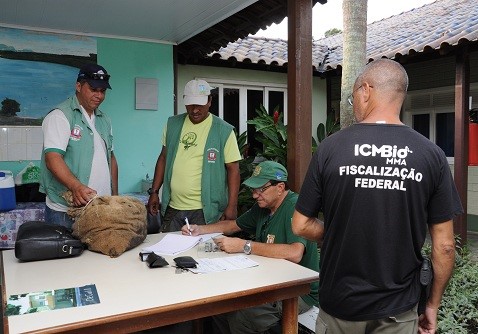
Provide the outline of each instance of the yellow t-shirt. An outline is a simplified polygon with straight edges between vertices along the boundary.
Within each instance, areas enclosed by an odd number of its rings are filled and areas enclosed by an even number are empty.
[[[187,210],[202,209],[201,192],[201,181],[203,160],[203,156],[207,139],[212,123],[212,117],[210,114],[204,121],[198,124],[192,123],[186,116],[180,136],[181,139],[173,165],[171,181],[171,197],[169,205],[178,210]],[[241,157],[234,132],[232,131],[226,143],[224,150],[225,163],[239,161]],[[163,146],[167,147],[166,138],[166,127],[164,128],[162,140]]]

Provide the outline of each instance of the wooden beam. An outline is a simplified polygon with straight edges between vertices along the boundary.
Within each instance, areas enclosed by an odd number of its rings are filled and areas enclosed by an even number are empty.
[[[468,125],[469,121],[468,117],[469,107],[469,90],[470,86],[469,77],[470,68],[469,63],[469,54],[467,49],[463,48],[457,53],[456,58],[455,100],[455,132],[454,155],[454,179],[465,213],[455,218],[454,223],[454,233],[459,235],[463,244],[467,243],[467,198],[468,176],[468,144],[469,132]]]
[[[311,158],[312,132],[311,122],[312,118],[311,114],[312,104],[312,0],[288,0],[288,119],[287,131],[288,135],[287,160],[287,167],[289,174],[289,185],[293,191],[298,192],[304,179]]]

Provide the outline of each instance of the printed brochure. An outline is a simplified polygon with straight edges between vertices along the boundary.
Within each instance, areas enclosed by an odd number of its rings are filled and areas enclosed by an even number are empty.
[[[47,291],[21,294],[13,295],[9,296],[5,310],[5,316],[19,315],[31,313],[48,311],[66,308],[83,306],[101,303],[95,285],[92,284],[79,287],[51,290]]]

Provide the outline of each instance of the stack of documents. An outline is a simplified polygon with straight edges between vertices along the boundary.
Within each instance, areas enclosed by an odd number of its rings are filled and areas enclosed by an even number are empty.
[[[142,251],[145,252],[153,252],[159,255],[169,255],[173,256],[186,251],[194,247],[201,242],[204,242],[212,238],[223,234],[219,233],[206,234],[197,236],[191,236],[172,233],[168,233],[157,243],[149,247],[144,248]]]

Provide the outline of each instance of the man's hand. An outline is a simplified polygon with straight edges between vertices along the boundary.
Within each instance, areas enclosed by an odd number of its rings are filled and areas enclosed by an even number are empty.
[[[147,207],[148,207],[148,212],[152,215],[154,216],[157,215],[161,208],[161,203],[160,203],[158,194],[154,193],[149,196]]]
[[[95,197],[97,193],[95,190],[88,187],[85,185],[81,184],[70,191],[72,192],[73,205],[77,207],[83,206],[87,204],[91,199]]]
[[[189,225],[189,230],[188,227],[185,223],[181,229],[182,235],[188,235],[196,236],[202,234],[201,227],[200,225],[192,224]]]
[[[237,206],[227,206],[225,210],[221,216],[219,220],[221,221],[224,220],[235,220],[237,217]]]
[[[437,317],[438,309],[429,307],[427,306],[424,314],[420,315],[418,325],[418,333],[421,334],[434,334],[436,333],[437,325]]]
[[[244,245],[246,241],[243,239],[233,237],[229,237],[223,236],[225,237],[219,237],[213,238],[213,240],[220,250],[224,251],[227,253],[238,253],[243,252],[244,248]]]

